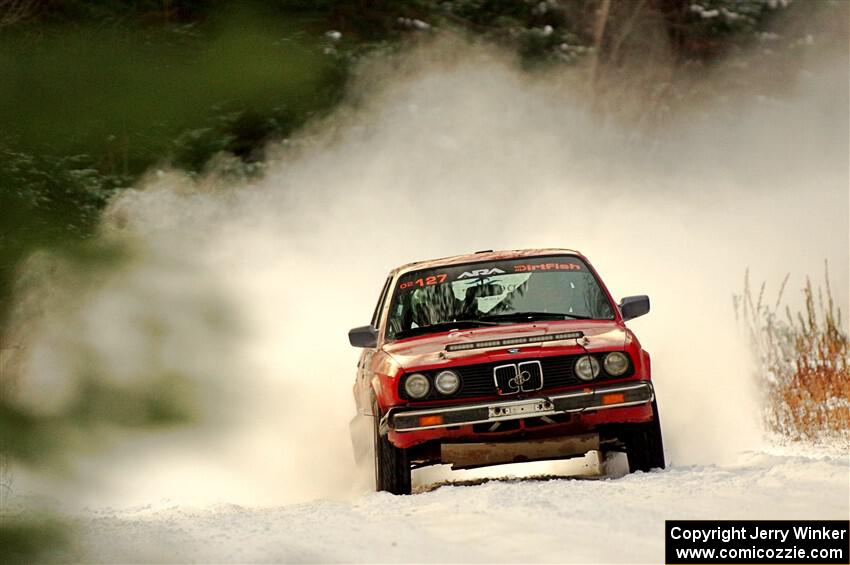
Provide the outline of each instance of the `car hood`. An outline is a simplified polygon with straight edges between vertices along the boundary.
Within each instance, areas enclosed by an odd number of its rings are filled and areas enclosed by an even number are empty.
[[[382,349],[405,369],[424,367],[430,365],[443,365],[476,357],[476,363],[499,359],[507,353],[521,353],[525,356],[550,352],[554,349],[564,350],[565,353],[580,352],[585,348],[590,351],[619,349],[624,347],[630,335],[623,326],[613,321],[560,321],[505,325],[429,334],[385,344]],[[534,338],[550,336],[569,332],[582,332],[584,336],[578,339],[573,338],[514,345],[502,345],[494,347],[447,351],[447,346],[487,341],[517,338]]]

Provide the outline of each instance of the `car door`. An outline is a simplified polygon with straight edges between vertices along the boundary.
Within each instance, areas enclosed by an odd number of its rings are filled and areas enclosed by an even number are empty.
[[[372,375],[370,368],[372,358],[377,351],[377,348],[364,348],[361,352],[357,366],[357,373],[355,385],[355,398],[357,405],[358,412],[362,414],[371,415],[371,387],[370,383]],[[386,280],[377,303],[370,323],[374,328],[379,329],[380,320],[389,291],[390,286],[393,276],[389,276]]]

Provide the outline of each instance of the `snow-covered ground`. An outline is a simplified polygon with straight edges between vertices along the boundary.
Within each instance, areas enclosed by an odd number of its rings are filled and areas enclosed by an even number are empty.
[[[167,503],[142,507],[89,509],[76,516],[80,541],[70,559],[101,562],[389,562],[663,562],[664,519],[782,519],[793,518],[846,519],[850,513],[850,463],[846,447],[822,451],[779,449],[743,453],[734,465],[672,466],[666,470],[605,479],[567,478],[480,481],[476,484],[440,484],[421,487],[418,495],[398,497],[375,492],[347,501],[320,501],[287,506],[258,508],[224,505],[201,508]]]

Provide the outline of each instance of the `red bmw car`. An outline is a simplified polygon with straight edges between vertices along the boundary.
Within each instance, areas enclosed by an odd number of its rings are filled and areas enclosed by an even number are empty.
[[[631,471],[665,467],[659,418],[650,372],[650,357],[624,322],[649,312],[648,296],[625,297],[618,305],[585,256],[563,248],[495,252],[489,251],[405,265],[392,271],[384,284],[370,324],[349,331],[350,344],[362,348],[354,390],[359,417],[370,419],[376,471],[376,489],[397,494],[411,493],[411,469],[434,464],[450,464],[456,469],[528,461],[579,457],[592,450],[626,452]]]

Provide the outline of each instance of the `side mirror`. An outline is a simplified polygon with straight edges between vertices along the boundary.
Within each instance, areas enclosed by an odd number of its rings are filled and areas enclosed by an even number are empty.
[[[355,347],[368,348],[373,348],[377,346],[377,330],[370,325],[354,328],[349,331],[349,340],[351,345]]]
[[[631,296],[623,298],[619,306],[622,316],[624,320],[630,320],[642,316],[650,311],[650,301],[648,296],[644,295],[640,295],[636,296]]]

